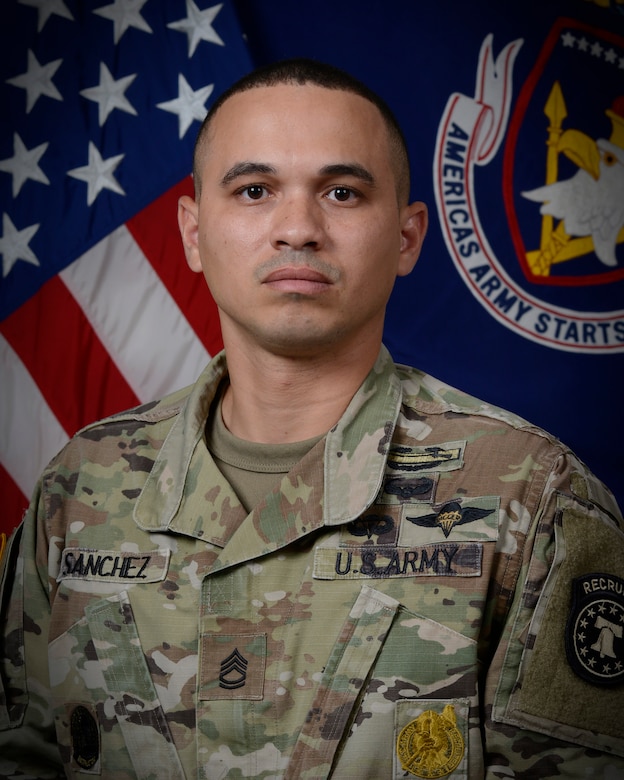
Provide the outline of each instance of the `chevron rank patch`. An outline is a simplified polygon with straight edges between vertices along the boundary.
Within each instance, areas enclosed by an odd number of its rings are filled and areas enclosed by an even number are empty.
[[[225,699],[261,700],[263,696],[265,669],[267,654],[267,634],[211,634],[203,636],[201,640],[199,697],[201,701]]]
[[[566,627],[566,651],[568,662],[575,673],[587,682],[600,686],[614,686],[624,682],[624,580],[612,574],[593,573],[576,578],[573,582],[572,603]]]

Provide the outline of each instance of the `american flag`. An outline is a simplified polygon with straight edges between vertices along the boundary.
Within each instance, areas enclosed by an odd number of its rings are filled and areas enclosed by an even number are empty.
[[[176,204],[181,193],[192,193],[191,160],[195,134],[212,100],[252,65],[232,4],[207,4],[201,0],[4,0],[0,33],[1,69],[0,196],[2,209],[0,307],[0,493],[2,497],[1,531],[10,532],[18,523],[43,466],[78,428],[100,417],[158,397],[193,381],[221,342],[216,309],[202,280],[186,267],[177,229]]]

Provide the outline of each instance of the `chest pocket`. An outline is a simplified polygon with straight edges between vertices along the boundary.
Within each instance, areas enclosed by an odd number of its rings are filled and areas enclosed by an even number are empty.
[[[396,749],[399,732],[425,712],[441,712],[450,702],[457,722],[454,733],[460,734],[461,753],[456,752],[458,770],[465,772],[467,765],[467,736],[469,703],[476,701],[476,645],[474,641],[431,620],[408,612],[394,598],[364,585],[333,648],[309,714],[298,738],[286,775],[290,779],[300,777],[309,766],[306,762],[314,754],[315,777],[353,777],[369,778],[405,776]]]
[[[57,699],[56,716],[57,738],[66,762],[67,776],[98,775],[102,777],[115,777],[127,772],[138,778],[158,777],[170,780],[184,780],[184,773],[177,753],[142,650],[131,606],[126,591],[95,602],[86,608],[86,616],[50,644],[49,651],[52,697]]]

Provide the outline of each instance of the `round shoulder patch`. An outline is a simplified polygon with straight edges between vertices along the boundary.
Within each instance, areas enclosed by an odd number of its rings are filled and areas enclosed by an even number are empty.
[[[624,580],[612,574],[598,573],[591,573],[575,579],[572,585],[572,603],[566,627],[565,645],[568,662],[575,673],[586,681],[599,686],[614,686],[624,682]]]

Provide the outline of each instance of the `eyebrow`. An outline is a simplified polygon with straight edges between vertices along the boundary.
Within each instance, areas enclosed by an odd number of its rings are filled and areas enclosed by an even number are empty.
[[[225,174],[220,181],[220,185],[224,187],[228,186],[234,180],[239,177],[257,174],[272,175],[277,173],[276,169],[272,166],[267,164],[247,161],[234,164]]]
[[[273,175],[277,174],[277,170],[274,166],[263,163],[248,161],[243,161],[234,165],[225,173],[220,182],[221,187],[226,187],[236,179],[240,177],[259,174],[266,175]],[[319,174],[324,177],[329,176],[350,176],[356,178],[372,187],[376,187],[376,182],[374,176],[364,167],[356,163],[336,163],[327,165],[320,169]]]
[[[362,181],[372,187],[376,187],[376,182],[374,177],[371,172],[361,165],[357,163],[338,163],[325,166],[321,169],[320,174],[324,176],[351,176]]]

